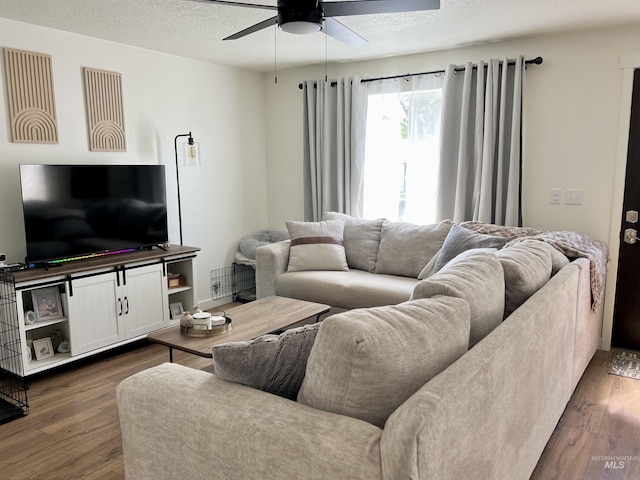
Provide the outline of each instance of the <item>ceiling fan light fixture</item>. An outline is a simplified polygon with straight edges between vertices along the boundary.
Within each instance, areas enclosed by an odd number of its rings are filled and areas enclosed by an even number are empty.
[[[278,5],[278,24],[281,30],[285,32],[297,34],[311,34],[322,30],[324,16],[322,10],[318,8],[317,2],[304,2],[291,4],[284,0],[279,0]]]
[[[238,7],[256,8],[271,10],[277,10],[277,16],[262,21],[225,38],[222,40],[235,40],[277,24],[282,31],[297,34],[310,34],[323,31],[329,36],[341,42],[354,47],[358,47],[366,44],[367,40],[333,17],[398,13],[439,9],[441,0],[301,0],[277,0],[277,5],[265,5],[226,0],[195,0]]]
[[[280,29],[285,32],[289,33],[298,34],[310,34],[318,32],[322,29],[322,25],[306,21],[292,21],[287,23],[280,25]]]

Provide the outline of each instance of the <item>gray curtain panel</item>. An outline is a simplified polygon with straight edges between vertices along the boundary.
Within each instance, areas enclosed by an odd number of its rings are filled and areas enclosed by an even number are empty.
[[[329,81],[311,81],[303,82],[304,124],[304,213],[306,221],[320,221],[324,211],[340,212],[356,217],[362,217],[362,207],[365,124],[367,102],[366,91],[358,77],[339,79],[333,87]]]
[[[472,63],[467,63],[464,72],[455,72],[455,64],[446,67],[443,91],[443,116],[441,132],[441,153],[437,197],[437,220],[450,219],[456,222],[472,220],[511,226],[521,226],[521,187],[523,92],[525,65],[523,56],[518,56],[514,66],[507,66],[509,61],[493,59],[486,64],[480,60],[474,70]]]

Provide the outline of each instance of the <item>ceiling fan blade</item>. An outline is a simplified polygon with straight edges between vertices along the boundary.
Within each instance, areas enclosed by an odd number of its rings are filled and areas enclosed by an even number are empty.
[[[350,46],[355,47],[363,46],[368,43],[366,39],[357,34],[340,22],[330,17],[326,17],[324,20],[325,24],[323,30],[325,34],[342,42]]]
[[[233,1],[221,0],[190,0],[202,3],[213,3],[225,5],[253,8],[273,10],[277,10],[277,6],[265,5],[237,2]]]
[[[418,11],[432,10],[440,8],[440,0],[356,0],[356,1],[322,2],[322,6],[325,17],[363,15],[407,12]]]
[[[233,40],[238,39],[250,34],[277,24],[278,19],[277,15],[273,17],[258,23],[241,31],[227,37],[222,40]]]

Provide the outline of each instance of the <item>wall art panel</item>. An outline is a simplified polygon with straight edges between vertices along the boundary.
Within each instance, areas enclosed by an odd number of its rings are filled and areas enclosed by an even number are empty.
[[[126,144],[122,90],[122,77],[120,73],[100,70],[84,67],[83,69],[85,93],[85,97],[89,142],[89,150],[94,151],[126,151]]]
[[[4,48],[4,55],[7,95],[12,142],[19,143],[58,143],[58,135],[52,73],[52,60],[50,55],[12,49]]]

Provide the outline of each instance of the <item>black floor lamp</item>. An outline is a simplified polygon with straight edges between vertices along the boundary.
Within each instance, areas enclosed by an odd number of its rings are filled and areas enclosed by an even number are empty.
[[[180,182],[179,177],[179,166],[177,140],[181,137],[188,137],[187,142],[183,144],[184,146],[184,162],[186,166],[200,166],[199,146],[198,143],[194,141],[190,131],[189,133],[176,135],[174,139],[175,162],[176,168],[177,195],[178,205],[179,230],[180,236],[180,245],[183,245],[182,221],[181,210]]]

